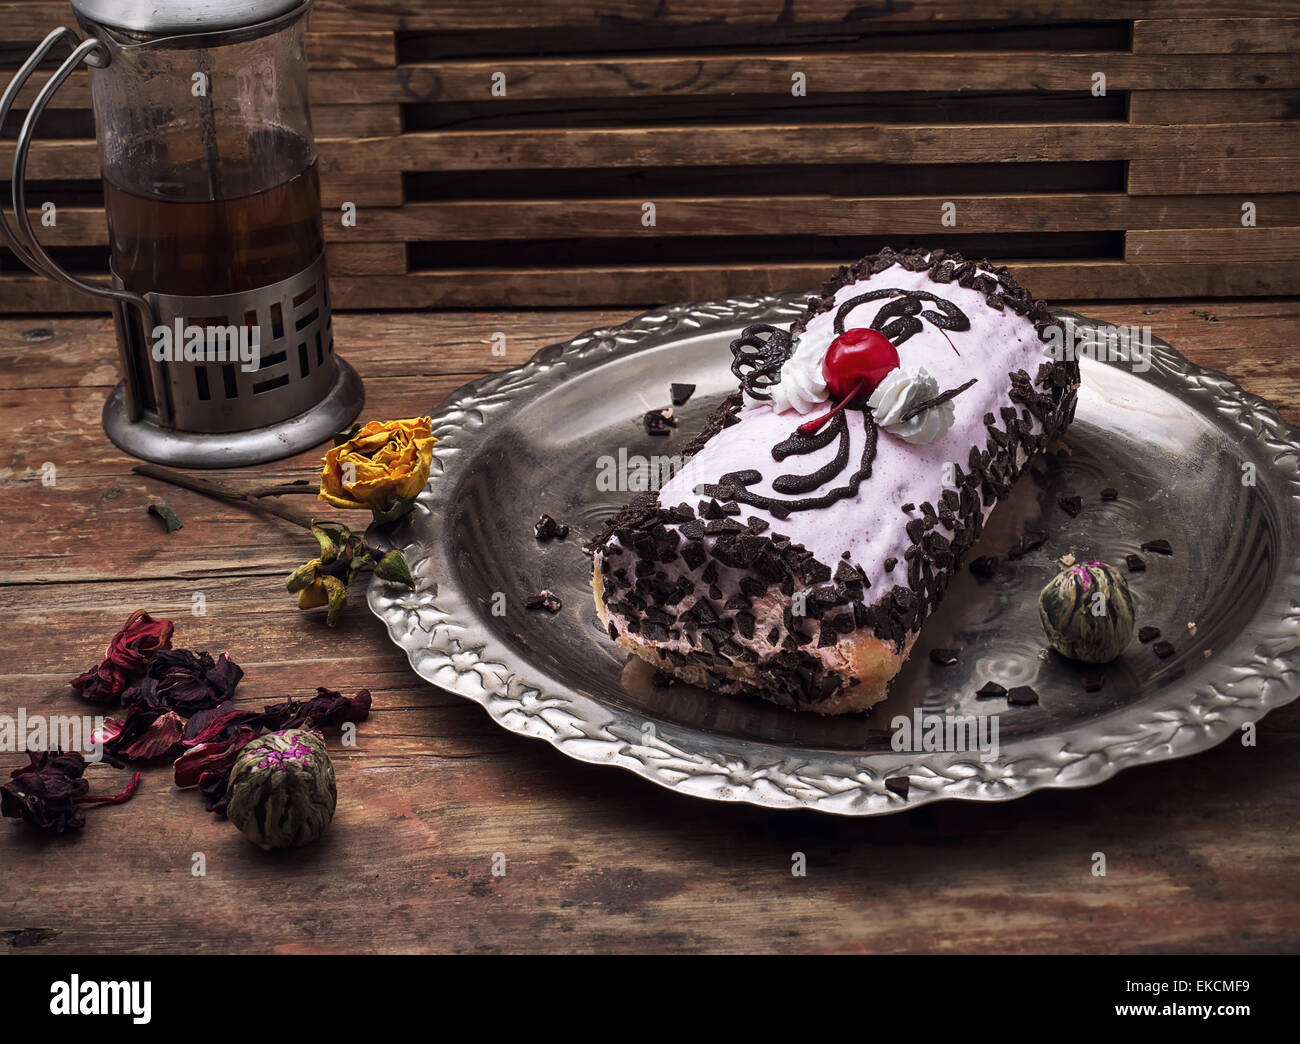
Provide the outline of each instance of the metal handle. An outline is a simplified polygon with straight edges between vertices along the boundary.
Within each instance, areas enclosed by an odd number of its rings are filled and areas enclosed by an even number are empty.
[[[52,75],[32,103],[15,144],[11,188],[16,232],[10,226],[0,205],[0,231],[19,259],[36,273],[46,275],[68,286],[111,302],[120,319],[125,320],[124,308],[132,306],[139,310],[146,332],[155,326],[151,303],[142,295],[105,284],[78,279],[57,265],[37,239],[26,208],[25,181],[27,158],[37,122],[56,91],[83,62],[92,67],[103,67],[108,62],[108,51],[95,37],[76,43],[68,57]],[[62,26],[48,34],[17,72],[0,98],[0,128],[4,124],[19,93],[35,70],[55,45],[67,37],[72,43],[79,39],[73,30]],[[137,363],[122,344],[121,361],[126,387],[126,407],[133,420],[142,413],[141,379]]]

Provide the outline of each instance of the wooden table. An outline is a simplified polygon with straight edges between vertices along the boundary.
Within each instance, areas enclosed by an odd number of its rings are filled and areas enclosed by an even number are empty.
[[[1040,792],[1006,805],[943,802],[902,815],[864,821],[718,805],[674,795],[620,771],[580,764],[493,725],[480,707],[418,680],[362,604],[351,605],[336,631],[294,608],[282,581],[312,546],[293,526],[140,480],[99,429],[102,400],[117,376],[108,320],[40,317],[0,321],[0,458],[5,545],[0,592],[0,713],[86,714],[67,680],[96,662],[106,641],[135,607],[176,620],[178,646],[231,652],[248,672],[238,694],[249,705],[308,695],[317,686],[374,692],[376,713],[359,728],[357,747],[334,750],[340,797],[336,821],[318,844],[296,852],[262,853],[172,785],[169,767],[151,768],[130,804],[89,811],[81,834],[55,838],[9,822],[0,824],[0,950],[31,946],[30,952],[423,951],[1292,951],[1300,950],[1300,910],[1294,829],[1300,814],[1300,702],[1267,716],[1253,749],[1231,742],[1191,759],[1136,769],[1089,790]],[[585,329],[627,319],[627,311],[337,315],[338,345],[366,379],[368,418],[425,413],[460,383]],[[1259,299],[1234,302],[1080,304],[1087,315],[1151,327],[1197,362],[1226,372],[1300,424],[1300,301]],[[256,470],[267,479],[311,475],[314,454]],[[165,498],[185,525],[169,536],[144,508]],[[491,356],[492,334],[507,334],[507,360]],[[97,790],[126,776],[96,765]],[[791,876],[792,853],[806,853],[807,877]],[[1093,853],[1106,853],[1107,876],[1092,876]],[[206,616],[191,615],[194,593],[205,595]],[[506,855],[505,876],[490,872],[496,852]],[[44,463],[55,464],[55,485],[41,484]],[[24,756],[0,754],[5,773]],[[192,872],[201,852],[207,874]]]

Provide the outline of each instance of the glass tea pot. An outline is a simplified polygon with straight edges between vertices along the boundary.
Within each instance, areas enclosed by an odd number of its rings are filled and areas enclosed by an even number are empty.
[[[13,228],[0,211],[0,228],[19,258],[34,270],[112,303],[124,380],[105,403],[104,428],[116,444],[134,455],[166,463],[217,467],[276,459],[318,444],[353,420],[364,402],[361,384],[352,368],[334,354],[317,163],[308,99],[305,37],[309,0],[71,0],[84,39],[68,27],[51,31],[14,77],[0,100],[1,124],[33,70],[62,42],[72,51],[32,102],[16,144],[12,182]],[[24,177],[36,124],[54,93],[82,63],[89,67],[111,253],[112,286],[77,278],[58,267],[38,241],[30,219]]]

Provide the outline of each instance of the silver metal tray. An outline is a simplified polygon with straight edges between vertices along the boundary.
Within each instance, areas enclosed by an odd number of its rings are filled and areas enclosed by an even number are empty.
[[[998,555],[998,573],[982,582],[964,570],[954,581],[886,700],[864,717],[824,718],[681,686],[655,688],[652,670],[614,645],[596,619],[582,543],[634,493],[597,491],[598,457],[677,453],[733,384],[728,343],[748,323],[790,321],[807,295],[777,295],[669,307],[543,350],[523,366],[467,384],[435,411],[433,473],[413,512],[387,535],[412,564],[414,593],[374,584],[368,600],[420,677],[482,704],[494,720],[512,732],[545,740],[574,759],[626,768],[664,787],[703,798],[858,815],[894,812],[944,798],[1007,800],[1039,788],[1095,785],[1127,767],[1204,751],[1298,695],[1300,660],[1300,439],[1270,405],[1156,340],[1149,371],[1084,358],[1076,420],[1057,451],[1037,462],[995,512],[974,554]],[[1143,554],[1147,572],[1130,577],[1140,625],[1155,625],[1177,650],[1165,661],[1137,639],[1105,673],[1103,689],[1086,693],[1080,667],[1044,650],[1036,609],[1037,594],[1066,552],[1121,564],[1143,541],[1167,538],[1175,555]],[[917,711],[940,715],[997,715],[998,755],[970,751],[896,752],[891,720]],[[698,385],[671,438],[650,438],[640,423],[645,410],[668,405],[670,381]],[[975,700],[975,690],[990,678],[1005,686],[1032,684],[1041,701],[1029,707]],[[568,540],[539,544],[531,527],[543,511],[573,527]],[[1027,528],[1050,533],[1044,546],[1013,562],[1005,554]],[[545,587],[561,595],[561,612],[526,611],[524,601]],[[927,653],[933,645],[962,650],[956,666],[937,666]],[[1084,509],[1072,519],[1057,504],[1061,493],[1079,493]],[[1120,491],[1115,502],[1099,499],[1107,485]],[[1093,335],[1103,328],[1071,313]]]

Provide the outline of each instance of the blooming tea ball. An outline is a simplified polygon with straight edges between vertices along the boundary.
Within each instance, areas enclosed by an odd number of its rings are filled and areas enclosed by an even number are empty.
[[[228,784],[227,818],[250,840],[265,847],[290,848],[306,845],[320,835],[334,816],[337,794],[332,763],[320,734],[308,730],[290,729],[269,734],[252,741],[242,750],[231,771]]]
[[[1067,566],[1044,587],[1039,597],[1039,617],[1050,646],[1068,658],[1095,664],[1110,662],[1119,656],[1131,640],[1134,628],[1134,609],[1127,582],[1119,571],[1100,561],[1090,561],[1085,564]]]

